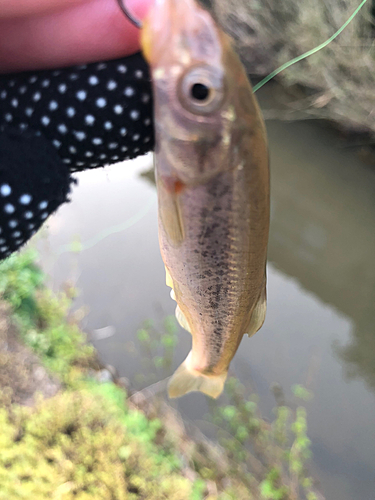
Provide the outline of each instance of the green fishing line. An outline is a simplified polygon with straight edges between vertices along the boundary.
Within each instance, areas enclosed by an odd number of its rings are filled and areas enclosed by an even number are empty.
[[[368,0],[363,0],[354,12],[344,24],[327,40],[318,46],[312,49],[282,65],[277,69],[271,73],[252,88],[254,93],[258,90],[278,74],[292,65],[314,54],[320,50],[324,48],[336,38],[348,25],[354,18],[367,1]]]
[[[91,248],[109,236],[123,231],[132,227],[144,217],[154,205],[156,201],[156,195],[153,195],[143,207],[133,216],[123,223],[106,229],[96,235],[87,241],[81,244],[77,242],[65,245],[61,247],[57,255],[67,252],[76,251],[80,252]]]
[[[354,12],[344,24],[327,40],[318,46],[293,59],[282,65],[277,69],[271,73],[252,88],[254,93],[258,90],[278,74],[292,65],[314,54],[324,48],[336,38],[348,25],[354,18],[367,1],[368,0],[363,0]],[[124,223],[106,230],[93,237],[93,238],[81,245],[78,245],[81,251],[91,248],[110,235],[120,232],[132,226],[146,215],[155,201],[153,197],[137,214]],[[59,254],[73,250],[74,244],[65,245],[60,249]]]

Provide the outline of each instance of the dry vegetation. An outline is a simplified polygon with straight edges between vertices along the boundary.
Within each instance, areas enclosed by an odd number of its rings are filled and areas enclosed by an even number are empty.
[[[45,278],[35,263],[36,255],[31,251],[14,255],[0,264],[0,500],[36,499],[79,500],[323,500],[316,483],[310,476],[306,466],[310,456],[310,441],[307,435],[305,408],[299,404],[312,396],[299,385],[294,390],[297,402],[287,407],[283,397],[278,397],[274,421],[268,422],[262,418],[256,402],[257,396],[231,376],[226,386],[226,401],[211,401],[206,423],[215,429],[219,445],[211,443],[192,425],[186,427],[177,413],[165,402],[153,396],[151,388],[126,396],[121,379],[102,381],[98,376],[102,371],[95,351],[79,328],[77,314],[70,311],[74,292],[68,287],[66,292],[56,295],[44,285]],[[150,368],[145,371],[158,380],[163,370],[170,370],[177,339],[177,326],[174,318],[166,317],[161,331],[149,319],[137,333],[141,355],[145,354],[149,366],[140,358],[140,366]]]
[[[348,131],[368,134],[369,142],[373,142],[375,135],[375,64],[374,19],[371,14],[372,2],[368,0],[355,18],[335,40],[322,50],[282,72],[277,78],[288,91],[290,99],[288,106],[298,119],[303,112],[306,117],[330,119]],[[251,75],[265,76],[283,64],[324,42],[342,26],[360,4],[360,0],[316,0],[312,1],[298,0],[211,0],[212,9],[218,21],[235,39],[242,59]]]
[[[10,320],[10,306],[4,302],[0,300],[0,407],[6,407],[15,403],[29,405],[33,403],[36,390],[46,397],[51,397],[56,393],[60,385],[57,380],[46,371],[35,354],[27,347],[20,340],[17,330]]]

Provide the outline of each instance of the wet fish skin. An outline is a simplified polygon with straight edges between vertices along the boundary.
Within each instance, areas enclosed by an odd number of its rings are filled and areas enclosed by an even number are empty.
[[[156,140],[155,159],[159,214],[159,238],[161,251],[167,272],[167,283],[171,285],[178,305],[176,314],[183,326],[193,334],[192,351],[170,381],[169,396],[177,397],[196,389],[216,398],[222,391],[229,365],[245,333],[253,334],[263,325],[266,305],[266,258],[269,224],[269,176],[266,132],[260,111],[243,67],[231,44],[231,40],[216,25],[208,12],[199,7],[193,0],[158,0],[143,25],[143,49],[151,67],[154,95]],[[195,82],[207,82],[217,101],[203,109],[184,88]]]

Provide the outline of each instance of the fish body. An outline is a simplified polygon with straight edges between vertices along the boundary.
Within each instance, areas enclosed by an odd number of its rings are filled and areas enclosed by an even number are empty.
[[[253,334],[263,325],[266,309],[266,259],[269,225],[269,177],[267,139],[263,120],[245,71],[232,46],[230,38],[221,31],[208,12],[197,5],[194,0],[157,0],[144,23],[142,38],[143,51],[150,65],[153,83],[156,144],[155,149],[155,167],[158,196],[159,240],[167,275],[167,283],[172,289],[171,295],[177,303],[176,315],[181,325],[192,333],[192,350],[169,382],[169,396],[176,397],[197,390],[216,398],[222,392],[229,365],[245,333]]]

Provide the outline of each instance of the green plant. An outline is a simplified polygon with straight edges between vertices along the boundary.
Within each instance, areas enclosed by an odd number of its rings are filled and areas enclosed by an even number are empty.
[[[192,488],[191,494],[189,500],[202,500],[203,498],[204,493],[206,489],[206,483],[202,479],[198,479],[193,483]]]
[[[151,320],[144,321],[142,328],[137,331],[137,336],[140,346],[141,363],[144,369],[142,374],[138,374],[135,381],[143,385],[152,383],[166,377],[172,367],[174,351],[179,339],[177,335],[178,329],[177,322],[174,316],[167,316],[164,320],[161,328],[157,328]]]
[[[0,499],[48,498],[66,500],[117,500],[137,498],[151,500],[166,498],[173,500],[258,500],[317,499],[312,479],[306,473],[306,462],[310,456],[305,409],[299,405],[295,410],[285,406],[277,406],[273,423],[267,423],[260,414],[257,395],[247,393],[244,386],[231,376],[226,385],[227,404],[207,399],[211,413],[206,417],[216,428],[219,442],[224,448],[221,459],[209,458],[199,444],[186,446],[185,437],[176,442],[163,420],[155,417],[150,418],[127,402],[125,392],[113,383],[99,384],[87,369],[95,365],[96,356],[93,347],[89,346],[74,317],[71,313],[73,291],[56,295],[44,286],[43,275],[34,264],[35,254],[28,252],[14,256],[0,265],[0,292],[10,305],[24,341],[65,384],[65,390],[50,400],[39,400],[33,409],[13,405],[0,411]],[[161,328],[156,328],[149,319],[137,333],[143,365],[151,374],[151,382],[170,374],[177,337],[177,325],[174,317],[167,317]],[[293,386],[293,392],[297,398],[307,401],[313,396],[303,386]],[[195,478],[192,482],[184,476],[187,461]]]
[[[233,473],[238,472],[238,464],[241,463],[241,479],[252,488],[254,476],[257,484],[256,491],[256,497],[266,500],[285,500],[291,498],[304,498],[313,499],[315,495],[313,481],[308,475],[306,468],[306,462],[310,457],[310,441],[307,436],[306,409],[300,406],[293,410],[286,406],[279,406],[274,410],[275,418],[271,424],[267,423],[262,417],[257,404],[257,397],[251,394],[247,397],[245,388],[236,378],[232,377],[227,381],[226,392],[229,402],[226,406],[219,405],[215,402],[209,401],[211,413],[205,417],[216,426],[219,442],[231,456],[233,467]],[[306,400],[312,397],[311,393],[301,386],[294,386],[295,395]]]
[[[73,365],[78,366],[87,366],[94,357],[95,352],[92,345],[87,344],[86,337],[83,333],[74,319],[69,313],[73,300],[64,293],[55,296],[49,289],[43,289],[37,294],[36,301],[38,315],[38,319],[33,328],[28,325],[21,327],[21,333],[25,341],[43,360],[46,366],[63,377],[67,375]]]
[[[190,499],[191,483],[181,475],[180,465],[174,456],[166,454],[161,458],[154,440],[160,424],[157,420],[150,421],[140,412],[127,409],[123,392],[112,384],[106,384],[89,390],[67,391],[49,400],[40,400],[34,409],[15,407],[9,416],[5,410],[0,410],[0,500],[32,498],[42,499],[57,498],[67,500],[117,500],[143,498],[154,500],[165,498],[176,500]]]
[[[18,254],[13,254],[7,259],[0,263],[0,294],[12,307],[14,312],[35,318],[36,310],[36,302],[35,291],[41,287],[44,281],[44,276],[40,269],[35,263],[38,254],[34,251],[30,250],[26,252]]]
[[[279,469],[275,467],[270,470],[267,475],[265,479],[261,482],[260,486],[260,490],[261,498],[265,499],[278,500],[282,500],[287,498],[288,493],[288,489],[285,485],[281,485],[282,479],[281,474]]]
[[[14,254],[0,264],[0,294],[10,305],[13,311],[13,318],[17,325],[22,339],[31,349],[41,357],[46,366],[58,374],[65,380],[70,372],[72,365],[80,365],[85,366],[94,360],[94,350],[92,346],[87,344],[85,336],[70,313],[74,291],[56,294],[44,286],[45,277],[36,264],[37,252],[30,250],[24,253]]]
[[[71,313],[72,293],[55,294],[44,286],[43,275],[34,263],[36,253],[29,252],[13,256],[0,266],[2,296],[11,305],[13,321],[17,323],[22,339],[41,359],[46,366],[63,380],[67,389],[50,400],[40,400],[32,410],[14,405],[0,411],[0,499],[43,498],[90,500],[104,499],[115,500],[142,498],[153,500],[164,498],[188,500],[198,489],[182,473],[182,464],[173,441],[166,437],[167,432],[159,418],[147,418],[144,413],[127,405],[125,392],[112,383],[99,384],[87,370],[95,361],[94,348],[86,344],[85,337]],[[162,348],[160,352],[166,359],[173,353],[176,329],[174,321],[167,317],[160,338]],[[205,481],[196,484],[205,489]]]
[[[257,402],[259,397],[252,393],[248,394],[244,386],[233,376],[226,381],[225,392],[227,399],[227,404],[206,398],[211,412],[204,417],[215,426],[217,437],[229,460],[231,477],[241,477],[241,482],[247,486],[247,495],[252,494],[256,498],[267,500],[286,500],[290,498],[303,498],[314,500],[314,485],[306,470],[306,463],[310,456],[310,441],[307,436],[306,410],[302,407],[293,409],[284,405],[277,406],[274,411],[275,417],[270,425],[261,415]],[[158,329],[151,320],[145,321],[142,327],[137,333],[143,364],[149,374],[149,379],[143,376],[141,383],[145,385],[168,375],[172,369],[173,354],[177,341],[177,325],[174,317],[167,317],[162,329]],[[292,390],[295,397],[304,401],[309,401],[313,394],[301,385],[293,385]],[[200,481],[194,487],[193,498],[200,498]],[[202,477],[207,477],[205,471],[201,468],[197,460],[194,467]],[[239,490],[235,488],[237,496]],[[227,489],[225,495],[229,494]]]

